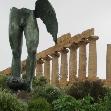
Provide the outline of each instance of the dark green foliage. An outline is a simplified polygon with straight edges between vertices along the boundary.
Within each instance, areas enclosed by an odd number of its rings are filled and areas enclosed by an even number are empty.
[[[111,111],[106,109],[108,109],[106,103],[106,101],[100,101],[97,103],[91,103],[93,102],[93,98],[91,96],[87,96],[82,99],[78,100],[74,99],[73,97],[69,96],[65,95],[67,96],[62,96],[58,99],[53,102],[53,106],[54,106],[53,110],[56,111]]]
[[[82,99],[84,97],[89,95],[94,98],[94,101],[98,101],[100,99],[104,98],[104,97],[107,92],[107,88],[103,87],[103,82],[99,80],[95,81],[90,81],[86,80],[86,81],[77,82],[73,83],[73,85],[69,87],[66,91],[67,94],[72,96],[77,99]]]
[[[81,100],[77,100],[79,104],[79,109],[78,107],[79,111],[96,111],[93,109],[95,108],[93,103],[92,105],[93,99],[93,98],[89,96],[87,96],[82,99]]]
[[[33,98],[44,97],[45,93],[45,88],[47,84],[47,82],[45,78],[43,77],[39,77],[41,78],[36,79],[38,78],[34,78],[33,81],[33,87],[34,89],[32,94]]]
[[[88,110],[88,111],[111,111],[111,92],[108,92],[104,98],[99,100],[98,103],[90,104],[91,107],[90,110]],[[87,104],[86,107],[87,107]],[[86,111],[87,111],[87,110]]]
[[[39,86],[45,86],[47,83],[47,81],[45,77],[42,76],[38,78],[35,77],[33,80],[33,87],[35,88]]]
[[[41,97],[39,97],[39,98],[31,100],[30,102],[29,100],[28,107],[28,111],[51,111],[51,109],[50,105],[47,101],[47,100]]]
[[[45,88],[45,93],[44,97],[46,98],[48,102],[52,103],[53,101],[57,99],[63,94],[57,87],[47,86]]]
[[[43,97],[46,98],[49,103],[52,103],[52,101],[58,98],[61,94],[61,92],[59,88],[55,87],[52,86],[47,84],[47,80],[43,77],[41,77],[38,79],[35,78],[33,81],[33,85],[34,89],[33,94],[33,98]]]
[[[59,99],[57,98],[63,94],[59,89],[60,88],[49,86],[51,85],[47,85],[44,87],[45,86],[40,86],[36,87],[36,88],[33,93],[33,98],[43,97],[46,98],[49,103],[53,103],[51,102],[55,100],[57,99]]]
[[[106,111],[111,111],[111,89],[104,98],[103,102],[101,102],[105,104],[104,105],[106,109]]]
[[[36,87],[32,93],[32,96],[33,98],[44,97],[45,93],[45,87],[39,86],[37,87]]]
[[[106,102],[103,98],[103,100],[99,100],[99,102],[97,103],[91,103],[94,101],[92,97],[91,96],[87,96],[82,99],[80,100],[77,100],[79,104],[79,106],[78,111],[109,111],[111,110],[107,110]]]
[[[79,105],[78,101],[75,101],[77,100],[72,97],[67,95],[64,96],[62,96],[58,99],[53,102],[54,111],[77,111],[77,110],[79,106]]]
[[[15,97],[15,96],[10,93],[9,93],[4,90],[2,91],[0,91],[0,111],[27,111],[27,105],[22,102]]]
[[[7,77],[8,76],[0,74],[0,87],[3,88],[7,88],[7,83],[6,85]]]
[[[17,97],[8,89],[6,83],[7,77],[3,75],[0,75],[0,111],[111,111],[111,89],[110,89],[103,87],[103,82],[99,81],[88,81],[77,82],[75,83],[71,86],[67,88],[67,89],[66,93],[71,95],[67,95],[60,89],[56,87],[54,87],[48,84],[47,83],[46,79],[43,77],[38,78],[34,78],[33,82],[33,86],[34,90],[29,94],[27,94],[24,90],[23,95],[22,93],[18,93],[22,95],[18,95],[17,96]],[[28,99],[27,101],[23,98],[28,97]],[[21,100],[17,99],[20,98]],[[5,90],[3,89],[6,88]],[[27,102],[28,100],[28,104]],[[25,102],[22,102],[23,101]]]

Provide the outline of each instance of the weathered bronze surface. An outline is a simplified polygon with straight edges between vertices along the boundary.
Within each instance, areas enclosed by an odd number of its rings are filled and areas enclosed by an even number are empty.
[[[18,9],[14,7],[11,9],[10,14],[9,31],[9,38],[10,44],[12,51],[13,58],[12,59],[12,75],[9,79],[8,82],[8,86],[13,89],[16,90],[22,89],[32,90],[32,81],[34,76],[36,61],[36,51],[38,46],[39,40],[39,31],[36,19],[37,17],[41,18],[46,26],[47,30],[52,34],[53,38],[53,39],[57,44],[57,39],[58,25],[55,12],[52,7],[48,0],[38,0],[36,3],[35,10],[31,10],[24,8]],[[22,49],[23,35],[23,31],[26,39],[27,52],[28,54],[26,64],[26,74],[27,76],[25,82],[24,81],[21,77],[21,57]],[[23,89],[22,87],[22,86],[24,86]],[[24,88],[24,87],[27,87],[28,88]],[[42,4],[44,3],[45,5]]]

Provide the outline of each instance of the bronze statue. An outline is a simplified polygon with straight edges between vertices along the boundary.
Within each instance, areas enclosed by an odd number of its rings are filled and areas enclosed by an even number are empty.
[[[10,44],[12,51],[13,58],[12,59],[12,75],[9,79],[8,82],[8,86],[13,89],[15,90],[22,89],[31,90],[32,88],[32,81],[34,76],[34,72],[36,63],[36,50],[38,46],[39,40],[39,31],[37,23],[36,18],[41,18],[41,19],[46,26],[47,30],[51,35],[52,33],[53,40],[54,40],[56,44],[57,42],[58,24],[55,12],[52,6],[49,2],[48,0],[37,0],[35,4],[35,10],[31,10],[24,8],[18,9],[14,7],[11,10],[10,14],[9,31],[9,38]],[[27,52],[28,54],[26,64],[26,76],[27,74],[26,82],[23,81],[20,75],[21,73],[21,57],[22,47],[23,31],[26,39]]]

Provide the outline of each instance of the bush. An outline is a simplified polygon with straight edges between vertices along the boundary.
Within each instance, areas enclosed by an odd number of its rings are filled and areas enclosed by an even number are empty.
[[[96,110],[94,111],[111,111],[111,89],[109,89],[108,92],[104,98],[105,99],[100,100],[99,103],[95,103],[95,106]]]
[[[10,94],[12,93],[9,93],[4,90],[2,91],[0,91],[0,111],[27,111],[27,105],[22,102],[19,100],[13,95]]]
[[[107,108],[104,101],[100,101],[99,103],[95,103],[93,106],[93,110],[90,111],[109,111],[111,110],[107,110]]]
[[[46,87],[40,86],[36,87],[36,88],[33,93],[33,98],[44,97],[46,99],[47,99],[48,102],[51,103],[55,100],[59,98],[59,96],[60,96],[64,93],[60,93],[62,92],[56,87],[55,87],[48,85],[44,86]]]
[[[87,97],[82,98],[84,99],[78,100],[80,105],[79,109],[78,107],[79,111],[95,111],[95,107],[93,103],[93,98],[90,96],[85,96]]]
[[[34,90],[32,96],[33,94],[33,98],[44,97],[42,98],[48,99],[46,100],[50,103],[52,103],[52,101],[56,99],[61,95],[61,90],[60,92],[59,88],[55,87],[52,86],[47,84],[47,80],[43,77],[39,77],[41,78],[36,79],[38,78],[34,78],[33,83]]]
[[[0,74],[0,87],[3,88],[7,88],[7,82],[6,84],[7,79],[7,76],[5,75]]]
[[[80,100],[77,100],[70,96],[61,96],[60,98],[53,102],[53,110],[56,111],[111,111],[111,105],[108,105],[108,107],[106,101],[104,101],[102,100],[97,103],[93,103],[94,100],[93,99],[91,96],[87,96]]]
[[[50,104],[51,103],[55,100],[59,98],[63,93],[56,87],[50,86],[46,86],[45,91],[45,95],[44,96],[47,100]]]
[[[53,102],[53,108],[54,106],[53,110],[56,111],[109,111],[111,110],[106,110],[107,108],[104,101],[100,101],[99,103],[91,103],[93,102],[93,98],[91,96],[87,96],[80,100],[77,100],[70,96],[61,96],[60,98]]]
[[[39,86],[33,89],[35,90],[32,92],[32,98],[44,97],[45,93],[45,87]]]
[[[30,102],[29,100],[28,107],[28,111],[51,111],[51,109],[50,105],[47,101],[46,99],[39,97],[39,98],[31,100]]]
[[[90,81],[86,80],[86,81],[77,82],[73,83],[73,85],[69,87],[66,91],[67,94],[72,96],[77,99],[82,99],[84,97],[89,95],[94,98],[94,101],[98,101],[99,99],[103,99],[105,95],[107,92],[107,88],[103,87],[103,82],[99,80],[95,81]]]
[[[106,111],[111,111],[111,92],[110,90],[104,98],[104,101],[102,102],[105,107],[106,107]]]
[[[43,77],[37,78],[35,77],[33,80],[33,89],[34,89],[32,93],[32,96],[33,98],[42,97],[45,95],[45,88],[47,84],[47,83],[46,79],[42,76]]]
[[[91,96],[87,96],[82,99],[80,100],[76,100],[80,102],[78,102],[80,107],[79,107],[77,111],[109,111],[111,110],[106,110],[107,106],[106,108],[105,101],[103,100],[101,100],[97,103],[93,103],[94,100],[93,99]]]
[[[38,78],[34,77],[33,82],[33,87],[35,88],[39,86],[45,86],[47,83],[47,81],[45,77],[42,76]]]
[[[79,104],[78,101],[75,101],[77,100],[72,97],[67,95],[63,96],[62,96],[58,99],[53,102],[53,107],[54,111],[79,111],[78,108],[79,108]]]

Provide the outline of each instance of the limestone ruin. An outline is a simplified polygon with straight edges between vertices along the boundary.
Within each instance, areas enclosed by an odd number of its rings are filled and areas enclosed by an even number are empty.
[[[77,80],[86,80],[84,79],[94,80],[98,79],[97,74],[97,59],[96,42],[99,38],[99,37],[94,35],[94,28],[90,29],[89,29],[79,34],[73,36],[72,37],[70,33],[64,35],[58,38],[58,44],[55,46],[49,48],[41,52],[37,53],[37,62],[35,72],[35,76],[39,77],[40,76],[45,76],[50,84],[57,86],[64,86],[73,82]],[[111,44],[108,44],[107,47],[106,67],[106,80],[105,84],[109,86],[111,85]],[[0,72],[3,74],[4,74],[8,75],[11,74],[11,70],[12,69],[8,68]],[[23,61],[22,64],[22,72],[26,71],[25,70],[26,65],[26,61]],[[88,58],[87,56],[87,52],[86,48],[88,45],[89,49]],[[88,72],[86,71],[87,67],[88,64]],[[76,58],[79,57],[78,59]],[[78,50],[80,51],[77,51]]]

